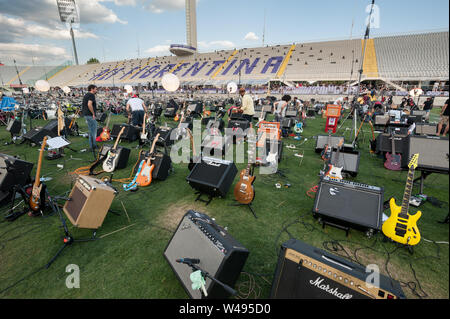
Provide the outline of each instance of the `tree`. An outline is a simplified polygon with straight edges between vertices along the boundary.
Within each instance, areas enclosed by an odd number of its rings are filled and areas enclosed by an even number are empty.
[[[87,64],[91,64],[100,63],[98,59],[96,58],[90,58],[87,62]]]

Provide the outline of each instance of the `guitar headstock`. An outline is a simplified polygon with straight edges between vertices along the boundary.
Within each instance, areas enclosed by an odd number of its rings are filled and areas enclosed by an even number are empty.
[[[408,168],[414,167],[412,168],[416,169],[418,165],[418,161],[419,155],[418,153],[416,154],[414,154],[408,165]]]

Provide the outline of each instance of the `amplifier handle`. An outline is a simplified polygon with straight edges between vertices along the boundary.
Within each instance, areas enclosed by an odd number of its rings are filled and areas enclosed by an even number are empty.
[[[321,257],[327,261],[335,264],[347,269],[351,271],[354,269],[337,261],[331,258],[327,257],[323,255]]]

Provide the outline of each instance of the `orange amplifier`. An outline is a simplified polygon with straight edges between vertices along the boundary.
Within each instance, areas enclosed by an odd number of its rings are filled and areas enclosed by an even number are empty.
[[[328,104],[327,106],[326,115],[328,117],[340,117],[341,113],[341,106],[337,105]]]
[[[278,122],[273,122],[261,121],[258,126],[258,139],[257,146],[260,147],[264,147],[267,139],[272,140],[280,140],[281,138],[281,134],[280,123]]]

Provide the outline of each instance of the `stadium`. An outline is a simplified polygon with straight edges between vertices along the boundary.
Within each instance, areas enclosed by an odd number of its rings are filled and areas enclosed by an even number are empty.
[[[166,55],[79,64],[72,24],[78,22],[76,1],[56,1],[61,22],[70,21],[73,61],[40,64],[7,63],[1,53],[0,168],[0,299],[225,299],[238,300],[358,298],[385,299],[448,299],[448,194],[449,28],[371,36],[370,21],[362,37],[242,46],[200,51],[197,31],[198,11],[203,2],[188,0],[183,1],[186,29],[186,44],[171,43]],[[367,1],[369,22],[376,2]],[[369,283],[368,268],[378,279]],[[0,12],[0,24],[9,17]]]

